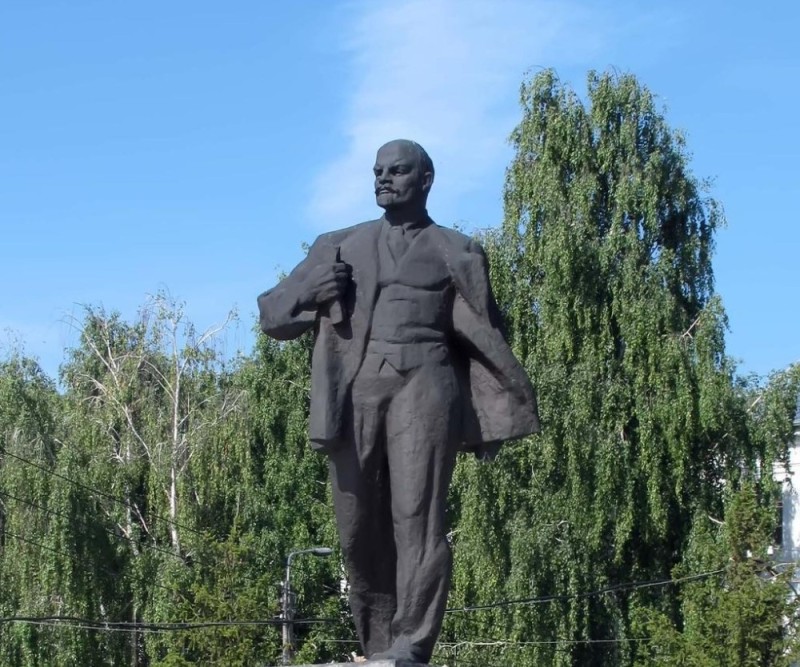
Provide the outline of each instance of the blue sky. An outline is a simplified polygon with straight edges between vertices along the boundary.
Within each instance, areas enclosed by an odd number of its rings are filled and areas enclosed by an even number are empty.
[[[377,216],[370,180],[375,148],[400,135],[422,142],[436,162],[437,178],[428,206],[438,223],[476,229],[500,223],[503,172],[512,155],[506,139],[519,117],[517,91],[526,73],[549,66],[581,93],[588,69],[630,71],[660,97],[672,126],[686,131],[695,175],[713,179],[712,193],[724,205],[729,224],[717,236],[716,281],[731,323],[726,345],[742,372],[764,374],[800,360],[800,222],[798,214],[800,138],[796,118],[800,102],[799,6],[792,2],[669,1],[412,0],[392,3],[325,0],[210,2],[135,2],[8,0],[0,10],[0,354],[17,341],[53,375],[77,336],[72,321],[83,304],[103,305],[132,319],[149,294],[165,289],[186,304],[187,315],[202,329],[222,320],[236,306],[242,323],[228,334],[227,351],[251,348],[256,295],[302,258],[301,245],[321,232]]]

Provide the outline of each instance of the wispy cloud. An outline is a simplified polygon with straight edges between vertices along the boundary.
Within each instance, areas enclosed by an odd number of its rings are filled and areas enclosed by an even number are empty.
[[[377,148],[385,141],[399,137],[413,139],[424,145],[436,163],[437,175],[431,202],[432,211],[447,218],[457,219],[456,202],[467,193],[485,188],[488,174],[502,175],[508,157],[507,137],[517,118],[517,90],[527,70],[554,65],[567,67],[588,57],[603,45],[601,22],[592,10],[574,3],[527,0],[414,0],[390,4],[368,2],[353,4],[350,31],[345,38],[350,57],[352,91],[342,129],[346,150],[318,174],[309,206],[310,219],[322,221],[325,228],[351,224],[374,214],[370,169]]]

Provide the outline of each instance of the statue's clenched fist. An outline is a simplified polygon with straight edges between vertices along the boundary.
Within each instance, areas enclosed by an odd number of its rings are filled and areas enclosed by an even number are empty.
[[[302,306],[306,308],[314,308],[341,298],[344,294],[350,278],[351,266],[341,261],[337,261],[320,264],[314,267],[305,279],[302,292],[304,293]]]

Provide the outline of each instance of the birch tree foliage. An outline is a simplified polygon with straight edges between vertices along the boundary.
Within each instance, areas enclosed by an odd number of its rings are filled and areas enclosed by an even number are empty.
[[[682,562],[675,570],[679,577],[695,571],[714,570],[718,575],[689,583],[680,590],[680,622],[652,609],[643,614],[640,630],[653,638],[639,655],[639,665],[663,665],[682,664],[692,667],[722,667],[726,665],[787,667],[796,663],[800,650],[797,639],[800,606],[795,583],[796,567],[791,554],[783,553],[775,530],[782,518],[775,501],[782,492],[782,484],[774,481],[773,470],[779,481],[784,476],[789,446],[794,440],[800,377],[800,364],[770,375],[767,383],[745,381],[748,435],[760,465],[749,468],[743,465],[738,482],[725,488],[723,494],[723,515],[717,518],[699,510],[694,521]]]
[[[313,340],[309,334],[297,340],[281,343],[259,335],[254,354],[242,367],[238,378],[248,397],[246,413],[252,452],[251,470],[254,477],[254,491],[242,508],[242,521],[258,540],[259,570],[271,578],[273,594],[277,592],[289,552],[314,546],[324,546],[336,549],[335,555],[324,560],[305,555],[295,560],[292,570],[292,589],[297,594],[297,617],[320,617],[342,619],[340,623],[314,625],[296,628],[298,647],[297,659],[299,663],[344,659],[354,647],[340,642],[355,639],[341,587],[343,578],[325,456],[311,449],[308,437],[308,419],[310,399],[310,363]],[[278,610],[279,602],[275,596],[272,608]],[[276,645],[275,662],[279,657],[279,649]]]
[[[504,225],[484,238],[491,267],[491,277],[514,346],[538,389],[543,433],[503,450],[494,468],[482,469],[468,461],[457,471],[453,510],[459,521],[454,594],[464,604],[556,595],[546,603],[502,606],[447,623],[448,632],[488,638],[490,632],[512,642],[537,639],[543,643],[513,646],[515,664],[630,664],[637,652],[631,629],[641,609],[655,608],[676,617],[674,588],[644,588],[632,594],[585,595],[616,583],[668,578],[682,559],[697,508],[721,517],[723,480],[736,484],[740,470],[764,455],[747,435],[745,394],[738,388],[724,348],[725,314],[713,288],[712,254],[715,230],[724,222],[720,206],[708,195],[708,184],[692,175],[684,136],[669,127],[651,92],[630,75],[590,73],[585,101],[550,72],[544,70],[521,87],[522,119],[510,138],[516,154],[507,171]]]
[[[0,366],[0,616],[115,616],[123,611],[116,579],[119,564],[115,541],[103,531],[97,519],[97,505],[86,491],[68,483],[64,479],[81,476],[81,463],[64,443],[67,439],[64,427],[65,402],[34,360],[13,352]],[[73,664],[85,660],[100,665],[121,645],[120,637],[57,629],[43,625],[5,624],[1,633],[0,656],[1,664]]]
[[[336,543],[324,457],[310,450],[307,439],[309,338],[281,345],[262,337],[253,355],[226,362],[217,351],[212,337],[197,333],[175,304],[161,298],[146,303],[140,316],[130,321],[92,306],[76,326],[80,338],[62,366],[62,394],[33,361],[18,355],[0,364],[0,614],[4,616],[69,616],[101,622],[223,622],[218,628],[169,633],[98,631],[63,623],[55,627],[5,622],[0,630],[0,662],[11,666],[95,664],[170,665],[194,664],[247,665],[257,659],[277,664],[280,653],[280,628],[255,622],[273,621],[280,616],[279,589],[289,551]],[[294,564],[292,582],[299,618],[326,618],[333,622],[298,628],[298,654],[316,658],[342,658],[354,647],[331,640],[352,637],[341,594],[339,558],[301,558]],[[225,621],[245,622],[226,628]]]

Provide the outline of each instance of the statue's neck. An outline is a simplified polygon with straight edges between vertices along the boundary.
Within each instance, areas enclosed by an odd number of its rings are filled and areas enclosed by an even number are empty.
[[[428,219],[427,209],[424,206],[420,208],[408,209],[385,209],[384,218],[392,225],[409,225],[418,224]]]

